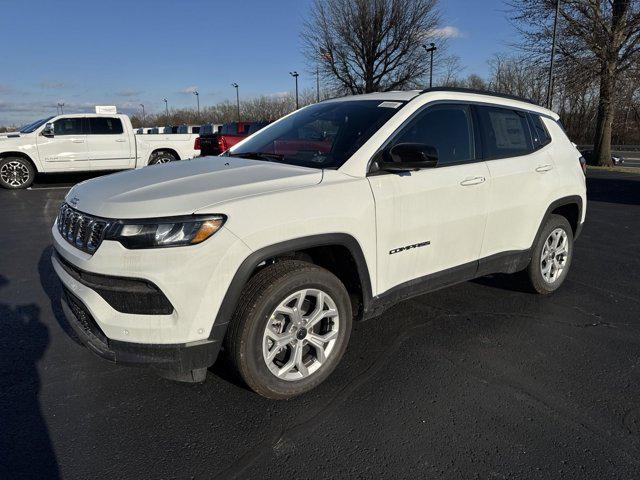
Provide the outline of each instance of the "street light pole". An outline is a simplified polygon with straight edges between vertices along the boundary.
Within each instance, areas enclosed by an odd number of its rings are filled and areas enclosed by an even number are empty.
[[[65,104],[60,102],[58,102],[57,105],[60,109],[60,114],[64,114],[63,108]]]
[[[553,78],[554,63],[556,47],[556,40],[557,26],[560,7],[560,0],[556,0],[556,7],[553,28],[552,41],[552,45],[550,63],[549,73],[548,80],[547,99],[546,103],[549,110],[552,106],[552,100]]]
[[[298,86],[298,79],[299,73],[296,71],[292,71],[294,72],[289,72],[292,77],[294,77],[295,81],[295,88],[296,106],[296,110],[299,109],[299,105]]]
[[[426,52],[430,53],[430,67],[429,84],[429,88],[432,88],[433,84],[433,65],[434,51],[438,49],[437,48],[434,43],[430,43],[430,48],[423,44],[423,48],[424,48]]]
[[[168,106],[168,102],[166,98],[163,99],[163,100],[165,104],[166,119],[167,123],[169,118]]]
[[[197,109],[198,117],[200,114],[199,97],[199,93],[198,91],[194,91],[193,93],[196,97],[197,101]]]
[[[145,109],[144,104],[140,104],[140,105],[142,109],[142,121],[144,125],[145,122]]]
[[[239,86],[237,83],[233,83],[231,84],[236,90],[237,110],[237,120],[239,123],[240,119],[240,111],[239,92]]]

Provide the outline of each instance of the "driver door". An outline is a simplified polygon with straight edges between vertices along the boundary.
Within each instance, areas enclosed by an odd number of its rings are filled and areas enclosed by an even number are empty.
[[[452,283],[473,277],[477,269],[488,212],[490,176],[486,163],[478,159],[474,125],[470,107],[462,104],[437,104],[420,111],[391,141],[385,150],[399,143],[419,143],[433,146],[438,152],[438,167],[398,173],[379,172],[368,177],[373,193],[376,209],[377,249],[378,270],[377,291],[382,293],[407,282],[429,282],[432,287],[439,286],[438,282]]]
[[[53,121],[53,136],[45,136],[42,131],[37,138],[37,147],[40,160],[45,166],[47,171],[78,169],[81,170],[90,170],[90,164],[85,132],[84,127],[84,118],[80,117],[63,117]]]

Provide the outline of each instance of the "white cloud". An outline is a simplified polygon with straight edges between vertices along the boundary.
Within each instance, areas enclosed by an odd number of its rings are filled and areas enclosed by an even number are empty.
[[[466,36],[456,27],[448,25],[440,28],[436,28],[429,31],[428,35],[431,37],[440,38],[460,38]]]
[[[64,82],[54,81],[42,81],[37,85],[44,89],[61,89],[67,87],[67,86]]]
[[[198,90],[198,87],[196,86],[190,86],[180,90],[180,93],[187,94],[192,94]]]

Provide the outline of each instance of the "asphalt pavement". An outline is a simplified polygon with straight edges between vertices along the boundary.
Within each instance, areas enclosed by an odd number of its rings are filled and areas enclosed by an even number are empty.
[[[222,364],[214,365],[204,384],[190,385],[166,381],[148,370],[110,365],[72,341],[61,327],[60,288],[50,262],[50,227],[68,186],[88,176],[43,178],[29,191],[0,192],[0,478],[86,479],[297,478],[552,478],[632,479],[640,477],[640,175],[594,171],[588,175],[588,217],[565,285],[552,296],[542,297],[526,293],[515,278],[501,275],[480,279],[403,302],[376,319],[356,324],[345,359],[329,379],[313,392],[290,401],[272,402],[249,391],[228,375]]]

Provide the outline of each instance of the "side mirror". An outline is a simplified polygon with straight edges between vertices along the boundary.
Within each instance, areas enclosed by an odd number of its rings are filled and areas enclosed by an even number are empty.
[[[380,166],[381,169],[389,171],[405,171],[436,167],[438,163],[438,153],[435,147],[428,145],[416,143],[401,143],[394,146],[389,150],[388,154],[391,158],[391,161],[383,162]]]
[[[41,133],[43,136],[51,138],[54,137],[54,128],[52,123],[47,123]]]

